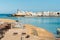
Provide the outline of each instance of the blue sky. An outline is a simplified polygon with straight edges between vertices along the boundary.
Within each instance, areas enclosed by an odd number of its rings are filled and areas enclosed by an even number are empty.
[[[60,0],[0,0],[0,13],[9,13],[10,12],[11,13],[16,12],[17,8],[18,9],[25,11],[31,11],[35,12],[40,11],[60,11]]]

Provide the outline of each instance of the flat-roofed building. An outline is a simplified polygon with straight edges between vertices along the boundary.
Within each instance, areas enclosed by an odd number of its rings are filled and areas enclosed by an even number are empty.
[[[48,12],[43,12],[43,16],[49,16],[50,14],[49,10]]]
[[[36,16],[37,15],[38,16],[42,16],[44,14],[41,12],[37,12]]]

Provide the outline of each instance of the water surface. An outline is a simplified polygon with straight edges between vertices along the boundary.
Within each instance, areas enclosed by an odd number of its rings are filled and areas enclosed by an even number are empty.
[[[56,36],[56,28],[60,27],[60,17],[9,17],[9,15],[5,15],[7,14],[3,15],[0,15],[0,18],[6,18],[16,20],[21,20],[19,21],[23,24],[30,24],[44,29],[52,33]]]

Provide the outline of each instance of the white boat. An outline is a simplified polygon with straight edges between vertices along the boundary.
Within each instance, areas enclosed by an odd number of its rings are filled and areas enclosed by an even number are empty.
[[[24,12],[18,11],[15,13],[11,15],[13,16],[17,16],[24,17],[26,14]]]

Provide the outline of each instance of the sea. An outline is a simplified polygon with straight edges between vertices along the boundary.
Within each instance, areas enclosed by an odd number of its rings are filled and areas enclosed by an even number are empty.
[[[42,28],[52,33],[56,36],[57,34],[57,28],[60,28],[60,17],[14,17],[10,15],[12,14],[0,14],[0,18],[11,19],[15,20],[19,20],[22,24],[30,24],[37,27]]]

